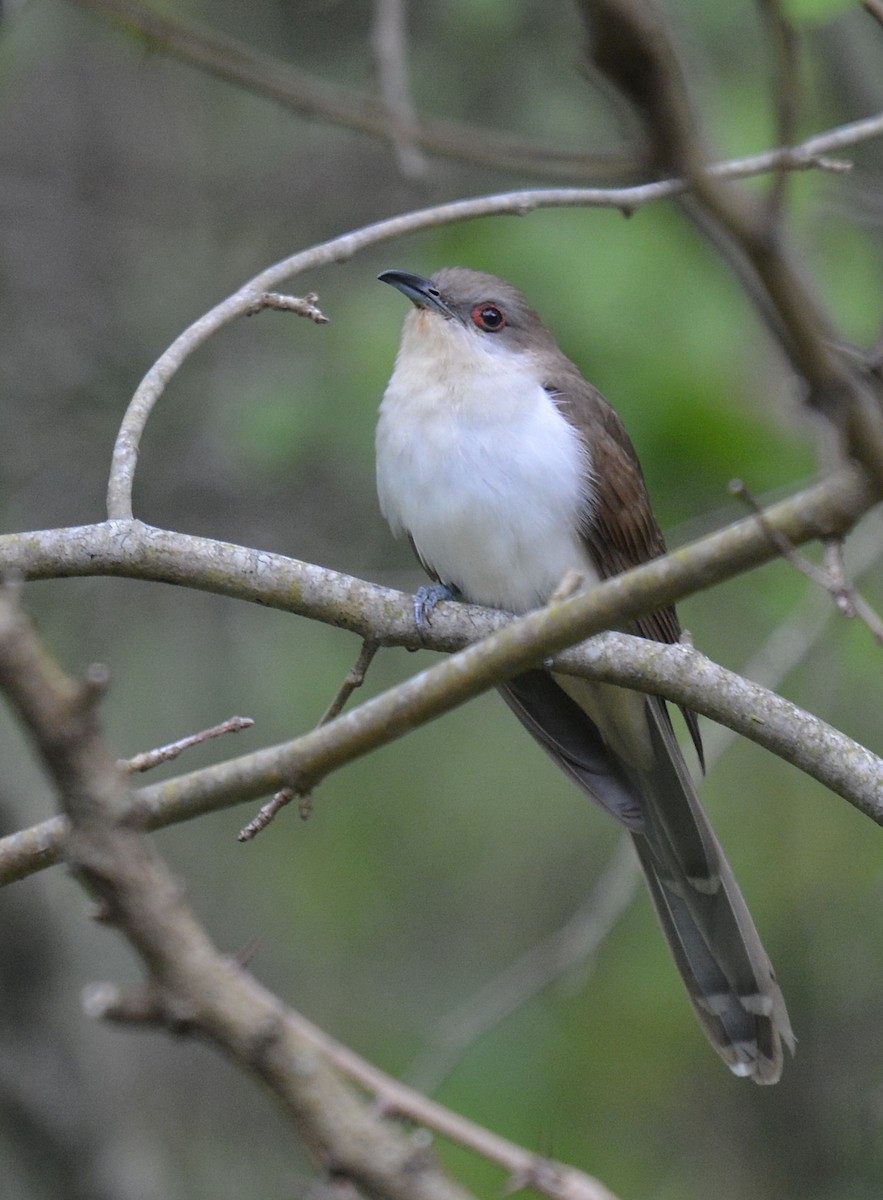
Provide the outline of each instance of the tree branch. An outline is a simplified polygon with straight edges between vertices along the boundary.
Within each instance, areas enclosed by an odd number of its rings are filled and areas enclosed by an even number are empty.
[[[280,283],[313,269],[349,259],[366,248],[421,230],[490,215],[525,215],[538,209],[560,207],[612,207],[629,215],[645,204],[684,193],[695,184],[682,179],[668,179],[633,187],[612,189],[572,188],[510,192],[454,202],[393,217],[350,232],[286,258],[261,272],[183,331],[144,376],[128,407],[115,443],[107,493],[107,510],[109,519],[129,519],[133,516],[132,493],[141,437],[154,406],[171,379],[190,354],[233,319],[257,310]],[[705,173],[712,178],[740,178],[778,169],[819,166],[828,141],[823,134],[801,145],[711,166]],[[883,134],[883,113],[878,116],[831,132],[830,145],[836,148]]]
[[[706,167],[709,159],[705,138],[667,25],[651,0],[582,0],[578,5],[589,36],[589,57],[631,104],[648,138],[652,159],[661,170],[678,172],[690,183],[690,213],[698,205],[700,227],[729,241],[751,269],[763,299],[759,307],[764,316],[774,313],[773,327],[785,351],[810,388],[810,403],[828,418],[845,439],[845,450],[883,483],[883,397],[867,366],[840,350],[841,339],[830,314],[799,267],[775,219],[776,212],[744,191],[727,186]]]
[[[438,606],[424,643],[430,648],[449,651],[469,646],[459,654],[298,739],[138,792],[139,811],[152,828],[291,787],[305,791],[328,773],[586,637],[775,557],[767,529],[779,529],[795,544],[831,531],[843,532],[874,497],[859,470],[846,468],[830,479],[764,511],[764,524],[752,516],[678,551],[515,621],[498,612],[454,604]],[[409,597],[317,567],[230,545],[119,522],[101,526],[0,538],[0,565],[31,578],[76,574],[136,574],[254,600],[349,629],[382,644],[419,646]],[[883,819],[879,759],[826,725],[681,646],[667,647],[641,639],[605,640],[563,653],[556,663],[563,671],[592,672],[592,677],[660,693],[719,719],[808,771],[879,822]],[[49,823],[0,842],[0,881],[19,878],[54,861],[62,828]],[[709,673],[723,692],[711,696]],[[816,752],[823,743],[831,753],[823,757]]]
[[[309,119],[321,120],[387,142],[395,140],[387,109],[372,94],[338,86],[199,24],[163,14],[127,0],[73,0],[78,5],[132,34],[155,52],[159,52],[279,104]],[[430,154],[522,175],[575,181],[623,179],[633,175],[637,166],[636,158],[627,148],[609,153],[583,153],[557,149],[513,135],[433,117],[421,117],[412,132],[415,143]]]

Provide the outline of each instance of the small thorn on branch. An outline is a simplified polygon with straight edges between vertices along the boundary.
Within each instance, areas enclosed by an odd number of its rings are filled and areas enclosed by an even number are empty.
[[[152,750],[140,753],[127,760],[122,760],[120,766],[129,773],[144,772],[162,763],[174,760],[184,751],[208,740],[251,727],[254,723],[252,718],[233,716],[218,725],[191,735],[186,736],[174,742]]]
[[[268,308],[280,311],[289,311],[305,317],[317,324],[327,324],[329,320],[318,306],[318,295],[311,292],[302,297],[279,293],[267,292],[259,296],[246,311],[247,315],[254,315]]]

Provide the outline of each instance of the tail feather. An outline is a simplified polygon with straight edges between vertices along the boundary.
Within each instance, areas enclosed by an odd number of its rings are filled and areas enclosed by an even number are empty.
[[[656,912],[694,1008],[709,1039],[734,1072],[754,1078],[759,1083],[776,1083],[782,1071],[782,1042],[793,1052],[794,1040],[784,1000],[770,962],[730,866],[696,794],[662,702],[650,697],[645,706],[654,752],[654,768],[640,783],[646,823],[645,833],[633,836]],[[696,844],[696,833],[708,852],[704,869],[697,874],[695,858],[683,856],[679,833],[684,824],[691,824],[696,832],[687,838],[688,847]]]
[[[784,1000],[769,960],[732,871],[699,800],[662,700],[631,693],[619,712],[617,729],[605,732],[596,716],[602,711],[583,680],[577,690],[569,680],[566,693],[547,673],[529,672],[500,688],[510,707],[552,758],[591,796],[630,830],[661,926],[695,1012],[708,1039],[733,1072],[762,1084],[776,1083],[782,1071],[783,1043],[793,1053],[794,1039]],[[624,729],[637,748],[630,761],[610,747],[624,745]]]

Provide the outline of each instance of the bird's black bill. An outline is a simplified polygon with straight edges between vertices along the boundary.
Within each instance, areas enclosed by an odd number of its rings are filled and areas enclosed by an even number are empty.
[[[407,272],[396,270],[387,270],[378,275],[378,280],[394,287],[401,292],[418,307],[437,311],[448,318],[454,315],[442,298],[441,293],[432,280]]]

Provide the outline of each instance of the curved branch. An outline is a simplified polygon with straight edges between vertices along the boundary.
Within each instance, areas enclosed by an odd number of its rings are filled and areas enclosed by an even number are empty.
[[[345,89],[245,46],[240,42],[190,22],[186,23],[125,0],[74,0],[81,7],[137,33],[156,51],[162,52],[280,104],[310,119],[318,119],[387,141],[394,141],[394,133],[382,105],[368,93]],[[633,152],[586,153],[549,148],[546,143],[534,143],[515,135],[425,116],[418,119],[413,139],[424,151],[444,157],[519,174],[578,182],[628,176],[639,166]],[[812,166],[839,168],[844,164],[826,164],[824,156],[883,133],[883,115],[847,124],[809,139],[798,148],[754,156],[757,173],[777,169],[801,169]]]
[[[628,215],[650,202],[682,194],[692,185],[683,179],[668,179],[631,187],[609,189],[587,188],[546,189],[511,192],[457,201],[393,217],[345,234],[295,254],[267,268],[184,330],[144,376],[128,407],[115,442],[107,494],[108,519],[131,519],[133,485],[141,439],[152,409],[168,383],[187,357],[227,323],[260,307],[263,296],[284,281],[312,269],[347,260],[368,247],[421,230],[490,215],[525,215],[540,208],[589,207],[615,208]],[[819,155],[825,152],[826,135],[820,135],[799,147],[782,149],[710,166],[705,173],[712,178],[740,178],[778,169],[820,166]],[[876,117],[832,132],[836,147],[883,134],[883,113]]]

